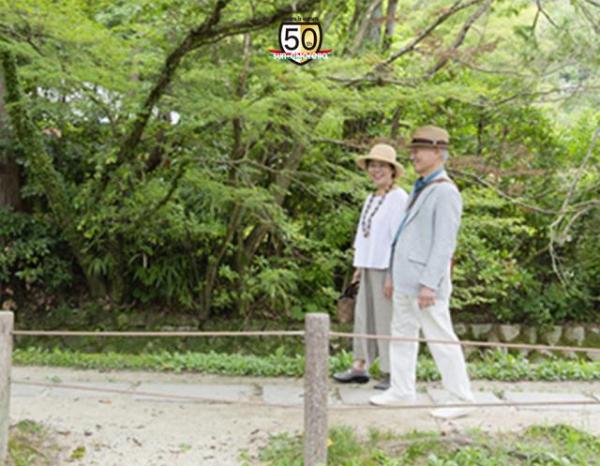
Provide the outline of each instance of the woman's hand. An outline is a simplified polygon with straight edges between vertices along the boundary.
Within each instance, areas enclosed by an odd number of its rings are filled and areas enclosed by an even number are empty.
[[[393,291],[393,284],[391,276],[388,274],[386,277],[384,284],[384,288],[383,293],[384,291],[384,296],[388,299],[392,299]]]
[[[360,282],[361,270],[360,268],[356,268],[354,273],[352,279],[351,283],[358,283]]]

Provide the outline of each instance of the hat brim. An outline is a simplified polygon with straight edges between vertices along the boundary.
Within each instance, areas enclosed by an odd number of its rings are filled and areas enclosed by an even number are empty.
[[[386,163],[393,166],[396,170],[396,177],[402,176],[405,172],[403,166],[397,162],[391,162],[388,160],[375,156],[363,156],[356,159],[356,163],[359,168],[363,170],[367,170],[367,166],[366,162],[369,160],[373,160]]]

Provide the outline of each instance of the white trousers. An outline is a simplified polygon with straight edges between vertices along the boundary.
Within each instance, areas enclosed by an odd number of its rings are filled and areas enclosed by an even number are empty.
[[[393,336],[417,338],[421,329],[426,339],[447,340],[458,341],[451,322],[448,300],[437,299],[434,305],[421,310],[415,297],[394,293],[391,332]],[[470,401],[474,400],[467,373],[465,361],[461,345],[437,344],[427,344],[441,375],[444,388],[453,395],[463,400]],[[391,390],[399,396],[414,396],[416,392],[416,368],[419,342],[409,342],[391,341],[390,348],[391,382]]]

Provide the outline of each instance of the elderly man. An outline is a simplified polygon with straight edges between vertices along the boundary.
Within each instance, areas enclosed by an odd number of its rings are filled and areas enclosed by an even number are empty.
[[[462,204],[460,193],[445,171],[444,164],[448,157],[449,135],[444,129],[427,125],[415,131],[410,145],[412,162],[420,178],[416,181],[393,244],[388,285],[393,285],[393,312],[391,332],[393,336],[417,338],[421,329],[426,339],[459,341],[453,330],[449,310],[449,302],[451,291],[451,263],[461,218]],[[418,349],[418,342],[392,341],[390,346],[391,388],[369,400],[376,405],[396,405],[409,404],[415,401],[416,368]],[[438,344],[428,344],[441,375],[444,387],[448,393],[447,403],[473,402],[473,398],[464,358],[460,345]],[[436,417],[451,418],[465,416],[468,412],[466,408],[448,408],[435,409],[431,414]]]

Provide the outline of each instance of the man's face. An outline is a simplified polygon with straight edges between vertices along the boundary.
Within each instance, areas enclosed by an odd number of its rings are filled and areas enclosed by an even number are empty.
[[[433,168],[442,162],[442,157],[439,149],[437,149],[426,147],[415,147],[411,149],[410,158],[414,165],[416,172],[421,175],[425,173],[429,173]]]

